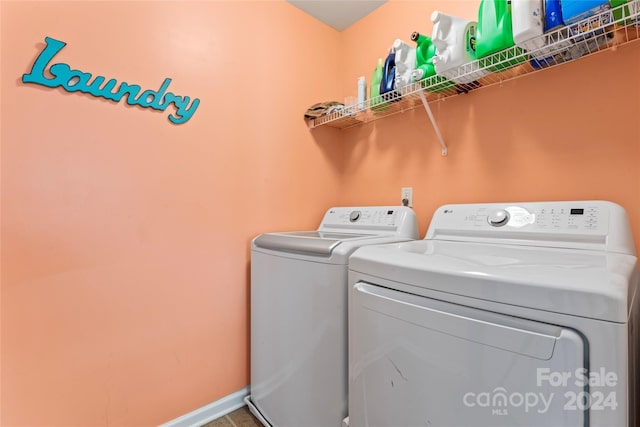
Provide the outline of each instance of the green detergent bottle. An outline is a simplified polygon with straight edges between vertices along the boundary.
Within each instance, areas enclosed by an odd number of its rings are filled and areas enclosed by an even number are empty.
[[[481,0],[478,15],[478,22],[476,44],[476,57],[482,58],[504,50],[515,45],[512,28],[512,23],[511,0]],[[522,49],[511,50],[500,56],[501,64],[489,67],[489,71],[500,71],[518,64],[524,62],[527,58]],[[490,65],[489,61],[481,61],[480,66],[483,67]],[[492,60],[491,63],[496,62]]]
[[[445,91],[453,87],[454,83],[441,76],[436,76],[435,69],[432,60],[436,53],[436,48],[432,41],[432,39],[417,32],[413,32],[410,39],[416,43],[416,68],[413,73],[413,77],[416,82],[424,79],[431,78],[428,82],[424,82],[429,85],[429,90],[435,92]]]
[[[610,6],[614,9],[613,12],[614,19],[618,24],[618,26],[622,26],[629,25],[634,23],[634,19],[628,19],[623,22],[617,22],[627,17],[631,16],[635,12],[633,8],[628,6],[618,7],[630,1],[628,0],[609,0]],[[635,18],[635,23],[640,24],[640,18]]]
[[[372,76],[370,88],[370,106],[373,111],[381,111],[387,108],[388,106],[380,96],[380,84],[382,80],[383,74],[383,62],[382,58],[379,58],[376,67]]]
[[[616,9],[619,6],[627,2],[627,0],[609,0],[611,8],[615,9],[613,12],[615,22],[616,21],[622,20],[623,14],[626,16],[628,8],[628,7],[623,8],[619,9]]]
[[[413,75],[415,82],[431,76],[435,75],[435,69],[432,60],[436,53],[436,49],[430,37],[425,36],[417,32],[413,32],[411,35],[411,40],[417,44],[416,51],[416,69]]]

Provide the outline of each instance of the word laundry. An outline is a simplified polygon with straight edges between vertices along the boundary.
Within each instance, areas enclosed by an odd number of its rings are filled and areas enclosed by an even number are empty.
[[[27,83],[33,83],[53,88],[61,87],[70,92],[78,91],[118,102],[125,96],[127,104],[164,111],[173,103],[176,109],[175,113],[168,115],[168,119],[175,124],[185,123],[193,116],[201,101],[197,98],[191,100],[189,96],[179,96],[170,92],[166,92],[172,80],[166,77],[159,90],[143,90],[139,85],[122,82],[116,92],[114,89],[118,83],[116,79],[110,79],[105,83],[106,78],[98,75],[94,77],[91,73],[71,69],[69,65],[62,63],[57,63],[50,66],[48,70],[53,78],[45,77],[45,70],[54,57],[63,49],[66,43],[49,37],[45,37],[46,46],[39,55],[32,66],[31,72],[22,76],[22,82]]]

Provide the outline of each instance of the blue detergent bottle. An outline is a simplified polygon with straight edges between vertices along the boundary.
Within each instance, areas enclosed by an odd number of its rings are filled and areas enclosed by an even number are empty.
[[[560,0],[544,0],[544,33],[548,33],[564,26],[565,24],[563,20]],[[558,55],[564,52],[560,52],[554,55],[551,54],[546,57],[542,56],[532,57],[530,63],[534,69],[541,69],[558,62]],[[548,35],[547,43],[556,44],[556,49],[562,47],[570,48],[571,43],[569,42],[558,44],[557,35],[552,36]]]
[[[395,50],[392,48],[385,61],[382,78],[380,85],[380,94],[385,101],[399,101],[400,95],[396,90],[395,81],[396,72],[395,55]]]
[[[544,13],[545,17],[544,24],[544,33],[557,29],[565,25],[562,16],[562,11],[561,7],[560,0],[544,0]]]

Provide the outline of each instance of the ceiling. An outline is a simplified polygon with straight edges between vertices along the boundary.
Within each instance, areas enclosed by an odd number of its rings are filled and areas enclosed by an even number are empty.
[[[291,4],[339,31],[342,31],[380,6],[388,1],[386,0],[286,0]]]

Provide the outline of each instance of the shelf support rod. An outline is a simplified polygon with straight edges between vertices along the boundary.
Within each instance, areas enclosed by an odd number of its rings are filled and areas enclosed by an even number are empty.
[[[436,134],[439,142],[442,148],[442,156],[447,156],[448,152],[447,147],[444,141],[441,133],[433,115],[429,105],[424,94],[424,90],[419,90],[419,94],[425,109],[429,117]]]

